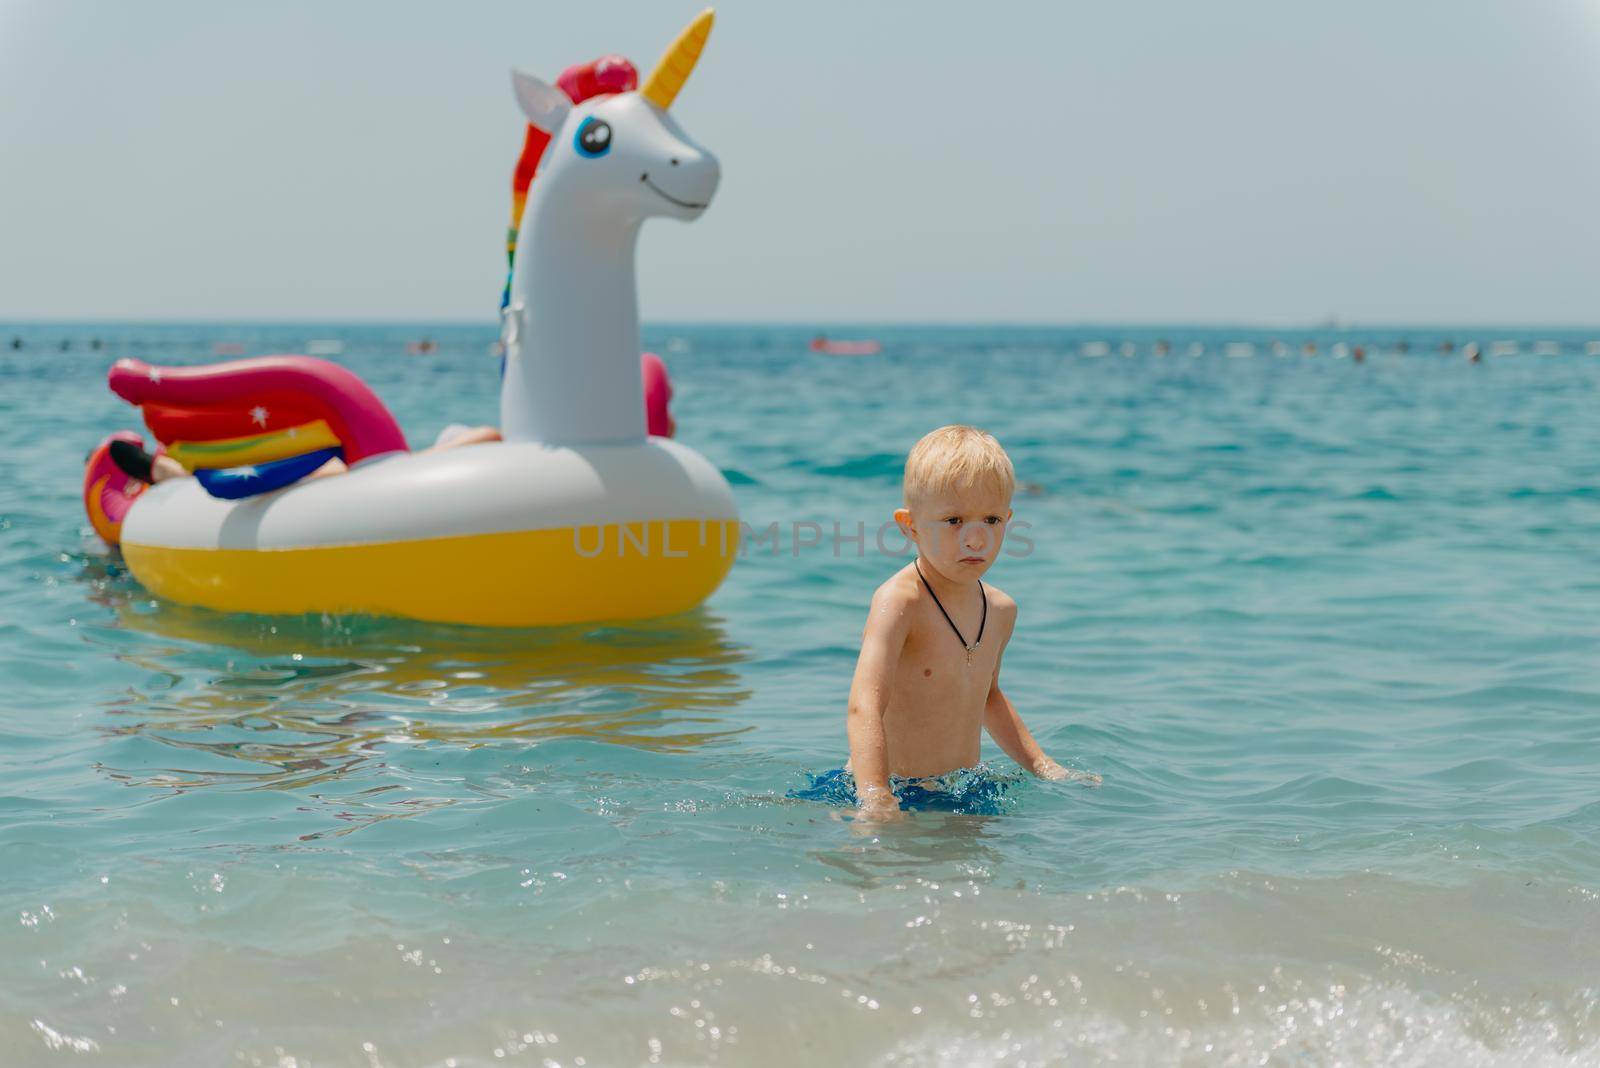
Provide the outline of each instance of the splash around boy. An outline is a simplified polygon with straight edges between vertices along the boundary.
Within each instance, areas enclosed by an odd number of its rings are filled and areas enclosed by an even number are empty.
[[[859,818],[885,820],[902,816],[892,784],[924,780],[978,764],[984,728],[1006,754],[1040,778],[1098,783],[1100,776],[1067,770],[1042,751],[999,686],[1001,661],[1016,624],[1017,604],[1009,595],[980,581],[999,555],[1010,516],[1015,477],[1011,461],[993,436],[972,427],[951,424],[928,433],[911,449],[904,472],[904,506],[894,512],[895,521],[918,548],[918,557],[877,589],[873,597],[850,693],[847,723],[851,762],[845,768],[854,775]]]

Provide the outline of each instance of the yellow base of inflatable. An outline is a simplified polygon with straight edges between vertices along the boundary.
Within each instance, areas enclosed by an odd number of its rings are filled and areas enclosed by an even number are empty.
[[[353,545],[271,550],[160,547],[124,541],[122,549],[131,572],[154,594],[177,602],[230,612],[365,614],[484,626],[525,627],[657,617],[689,610],[709,596],[730,570],[739,546],[738,520],[675,519]]]

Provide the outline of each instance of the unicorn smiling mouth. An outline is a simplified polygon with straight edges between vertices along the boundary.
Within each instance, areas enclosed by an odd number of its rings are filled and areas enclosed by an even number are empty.
[[[648,173],[643,173],[640,180],[658,194],[669,201],[679,206],[696,210],[705,208],[705,204],[694,203],[678,199],[667,193],[649,179]]]

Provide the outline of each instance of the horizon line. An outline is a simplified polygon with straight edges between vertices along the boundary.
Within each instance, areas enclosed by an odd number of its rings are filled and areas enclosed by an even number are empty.
[[[817,330],[829,328],[904,330],[930,328],[965,329],[1152,330],[1228,330],[1337,333],[1380,330],[1445,331],[1478,330],[1584,332],[1600,332],[1600,322],[1469,321],[1458,322],[1377,320],[1373,321],[1294,322],[1235,320],[1085,320],[953,319],[944,320],[854,319],[773,320],[731,318],[727,319],[660,319],[641,322],[643,328],[705,327],[716,328],[759,327],[788,330]],[[239,317],[213,318],[165,317],[83,318],[46,317],[29,319],[0,319],[0,329],[29,328],[134,326],[301,327],[407,327],[480,328],[498,333],[497,321],[468,318],[261,318]]]

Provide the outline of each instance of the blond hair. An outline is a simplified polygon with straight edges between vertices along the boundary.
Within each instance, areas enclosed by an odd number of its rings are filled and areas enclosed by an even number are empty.
[[[1014,492],[1015,476],[1011,461],[996,439],[982,430],[967,425],[948,425],[932,431],[919,440],[909,453],[905,468],[903,489],[906,503],[952,491],[969,490],[976,487],[991,488],[1001,491],[1008,500]]]

